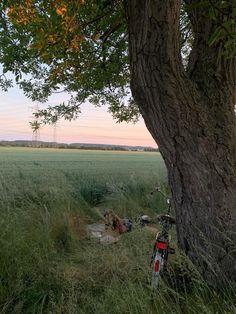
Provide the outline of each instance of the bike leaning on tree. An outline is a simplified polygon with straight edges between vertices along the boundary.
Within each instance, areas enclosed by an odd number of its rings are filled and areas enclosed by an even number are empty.
[[[167,213],[158,216],[158,221],[162,228],[160,232],[157,232],[151,260],[152,271],[151,286],[153,290],[157,289],[159,284],[160,278],[163,274],[167,267],[168,255],[175,253],[174,249],[170,247],[170,238],[169,233],[170,229],[176,222],[174,217],[170,216],[171,206],[171,200],[161,191],[159,187],[157,187],[150,193],[158,192],[166,199],[167,207],[168,205]]]

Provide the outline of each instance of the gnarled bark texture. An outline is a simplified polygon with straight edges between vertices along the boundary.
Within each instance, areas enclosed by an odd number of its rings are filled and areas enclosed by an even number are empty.
[[[189,64],[188,71],[183,68],[180,56],[179,45],[179,22],[180,0],[133,0],[127,2],[129,42],[131,75],[131,87],[133,95],[140,109],[148,129],[158,144],[168,170],[169,183],[171,188],[176,211],[178,240],[180,246],[199,269],[207,281],[215,286],[221,286],[229,281],[236,281],[236,122],[234,110],[235,98],[235,58],[227,59],[220,53],[220,45],[213,47],[209,47],[208,42],[209,35],[217,25],[208,19],[203,9],[197,8],[191,10],[189,14],[195,38]]]

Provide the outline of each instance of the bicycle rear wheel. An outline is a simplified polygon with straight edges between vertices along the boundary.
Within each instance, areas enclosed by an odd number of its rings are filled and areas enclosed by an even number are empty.
[[[157,289],[158,285],[159,285],[160,277],[163,271],[165,261],[163,253],[161,253],[157,250],[155,254],[153,265],[152,274],[151,288],[154,290]]]

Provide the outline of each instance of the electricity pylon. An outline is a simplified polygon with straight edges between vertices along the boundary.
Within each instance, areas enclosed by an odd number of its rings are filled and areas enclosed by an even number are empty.
[[[56,149],[57,146],[57,123],[56,121],[53,125],[53,144]]]
[[[40,147],[40,130],[41,124],[38,117],[36,116],[34,116],[34,119],[31,123],[30,121],[30,125],[32,129],[32,147]],[[36,112],[40,109],[39,108],[38,102],[33,108],[35,113]]]

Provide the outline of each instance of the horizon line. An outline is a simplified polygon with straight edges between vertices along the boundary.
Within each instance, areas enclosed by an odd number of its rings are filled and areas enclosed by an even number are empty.
[[[158,145],[156,147],[150,146],[140,145],[136,145],[118,144],[113,144],[97,143],[79,142],[75,142],[67,143],[61,142],[45,141],[39,140],[38,143],[47,143],[56,144],[71,145],[75,144],[86,145],[101,145],[106,146],[123,147],[139,147],[148,148],[157,149],[159,148]],[[1,139],[0,142],[35,142],[35,141],[26,139],[22,139],[16,140],[18,139],[12,140]]]

